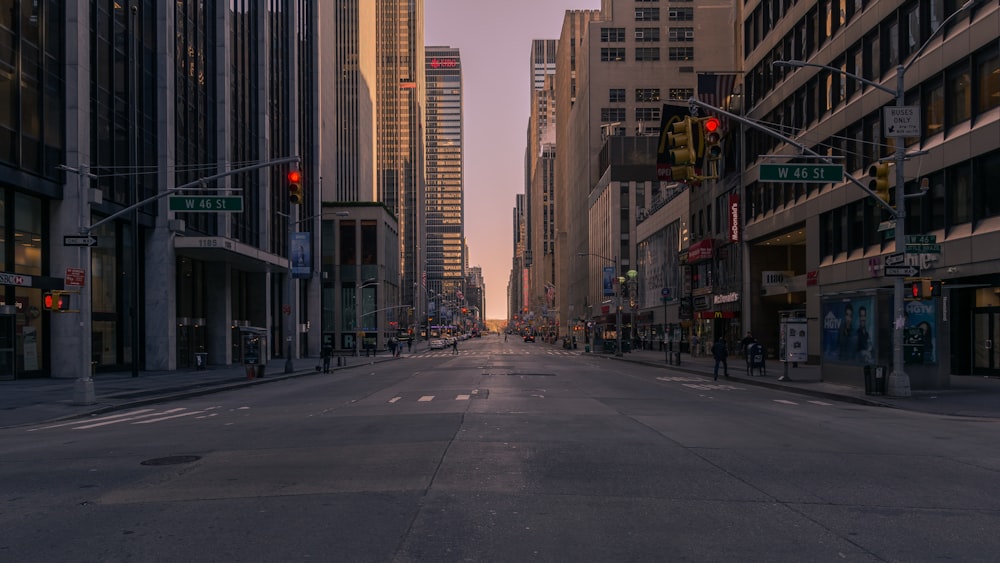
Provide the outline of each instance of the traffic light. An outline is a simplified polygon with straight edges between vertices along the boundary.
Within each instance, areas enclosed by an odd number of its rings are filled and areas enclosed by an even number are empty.
[[[909,293],[911,299],[921,299],[921,287],[920,282],[916,281],[910,283],[910,289]]]
[[[722,151],[721,146],[721,121],[715,117],[707,117],[702,120],[702,124],[704,133],[704,141],[706,154],[710,160],[718,160],[721,156]]]
[[[292,204],[301,204],[303,200],[303,192],[301,184],[301,173],[297,170],[293,170],[287,173],[288,187],[288,192],[289,202]]]
[[[685,116],[683,120],[675,122],[670,126],[670,131],[667,135],[668,151],[668,160],[671,165],[671,179],[678,181],[683,181],[696,178],[694,166],[698,156],[704,149],[703,138],[700,128],[696,127],[696,122],[689,116]]]
[[[927,278],[910,282],[910,290],[909,294],[911,299],[920,300],[930,299],[940,295],[941,290],[940,281],[936,282]]]
[[[942,290],[942,281],[938,280],[931,280],[931,297],[937,297],[941,296]]]
[[[70,310],[70,294],[59,291],[45,292],[42,297],[43,309],[54,312],[64,312]]]
[[[878,197],[887,203],[890,201],[889,170],[889,163],[876,162],[869,167],[869,176],[871,177],[868,186],[871,191],[875,192]]]

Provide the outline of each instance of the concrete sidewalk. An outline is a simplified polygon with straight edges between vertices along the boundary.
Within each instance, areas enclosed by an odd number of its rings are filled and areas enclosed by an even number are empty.
[[[784,380],[778,379],[786,373],[785,364],[775,360],[766,361],[765,376],[748,376],[744,358],[733,356],[728,361],[730,380],[835,400],[946,415],[1000,418],[1000,378],[977,376],[952,375],[950,389],[928,391],[914,390],[909,398],[895,398],[884,395],[867,395],[863,386],[854,386],[822,382],[819,365],[800,364],[796,367],[788,366],[787,371],[788,378]],[[653,350],[636,350],[619,357],[606,354],[593,354],[618,361],[635,362],[681,372],[706,376],[707,383],[712,381],[714,361],[711,357],[692,357],[688,354],[682,354],[678,365],[668,364],[667,353]]]

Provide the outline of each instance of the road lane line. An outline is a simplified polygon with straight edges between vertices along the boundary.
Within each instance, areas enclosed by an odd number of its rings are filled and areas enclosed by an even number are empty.
[[[393,404],[399,401],[403,397],[397,396],[387,401],[389,403],[393,403]]]
[[[435,396],[431,395],[424,395],[426,396],[421,396],[418,400],[418,402],[428,402],[433,400]]]
[[[455,400],[468,400],[472,397],[471,396],[470,394],[460,394],[456,396]]]
[[[798,405],[798,403],[791,401],[779,399],[772,400],[778,403],[796,406]]]
[[[153,419],[149,419],[131,423],[134,424],[146,424],[153,423],[176,418],[190,416],[198,414],[201,414],[206,411],[192,411],[190,412],[176,414]]]
[[[142,413],[151,411],[154,409],[142,409],[93,419],[88,421],[78,420],[37,428],[26,430],[29,432],[67,426],[70,426],[80,424],[84,422],[97,422],[131,416]]]
[[[832,404],[816,400],[811,400],[807,402],[814,404],[822,406],[832,406]]]
[[[185,408],[175,408],[177,409],[172,409],[162,412],[153,412],[144,414],[130,418],[125,418],[93,424],[78,426],[71,429],[75,430],[88,429],[113,424],[125,422],[130,422],[139,419],[186,410]]]

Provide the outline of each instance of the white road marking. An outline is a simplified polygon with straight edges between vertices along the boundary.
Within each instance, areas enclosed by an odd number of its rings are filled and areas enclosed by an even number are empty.
[[[172,413],[187,410],[184,408],[175,408],[177,409],[172,409],[162,412],[147,413],[130,418],[123,418],[115,420],[107,421],[100,423],[74,427],[73,430],[89,429],[124,422],[131,422],[138,419]]]
[[[774,402],[790,405],[796,406],[799,404],[798,403],[791,401],[779,399],[775,399]]]
[[[468,400],[472,397],[471,396],[470,394],[460,394],[456,396],[455,400]]]
[[[436,397],[432,395],[424,395],[426,396],[421,396],[418,400],[418,402],[427,402],[431,401]]]
[[[816,400],[811,400],[807,402],[814,404],[822,406],[832,406],[832,404]]]
[[[403,397],[397,396],[387,401],[389,403],[395,403],[400,400]]]
[[[168,416],[153,419],[149,419],[131,423],[134,424],[146,424],[158,422],[166,420],[171,419],[190,416],[203,413],[205,411],[191,411],[191,412],[176,414]]]
[[[730,385],[724,384],[698,384],[684,383],[683,386],[698,390],[742,390],[741,388]]]
[[[131,416],[142,413],[151,411],[154,409],[139,409],[141,410],[132,411],[89,420],[89,422],[97,422]],[[30,432],[66,426],[70,426],[80,424],[87,421],[79,420],[75,420],[73,421],[26,430]]]

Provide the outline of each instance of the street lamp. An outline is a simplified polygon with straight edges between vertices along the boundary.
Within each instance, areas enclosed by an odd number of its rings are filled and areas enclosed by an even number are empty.
[[[619,283],[615,291],[616,319],[616,347],[615,356],[622,357],[622,344],[621,335],[622,331],[621,314],[621,282],[624,279],[618,279]],[[620,270],[620,264],[617,255],[613,258],[609,258],[595,253],[582,252],[578,252],[577,256],[591,256],[602,259],[614,265],[616,275]]]
[[[636,279],[638,272],[633,269],[629,269],[626,273],[628,280],[629,296],[631,316],[631,327],[630,331],[631,341],[635,342],[637,333],[635,323],[635,312],[638,302],[636,288],[637,283]]]
[[[905,74],[931,42],[957,17],[980,2],[982,0],[967,0],[964,4],[943,21],[930,35],[920,47],[914,51],[908,62],[899,64],[897,68],[895,90],[835,67],[797,60],[781,61],[774,61],[771,66],[782,67],[814,67],[836,72],[859,81],[887,93],[894,95],[897,109],[905,106]],[[904,369],[903,336],[905,319],[904,304],[904,279],[897,275],[894,279],[893,298],[894,306],[893,341],[893,370],[889,375],[887,389],[889,396],[907,397],[911,395],[910,380]],[[895,185],[895,252],[905,252],[906,238],[905,182],[904,165],[907,157],[902,137],[896,137],[894,143]]]
[[[378,285],[378,280],[371,278],[372,279],[365,280],[358,287],[356,291],[356,325],[355,348],[355,356],[360,356],[360,346],[363,335],[365,332],[362,327],[362,301],[362,294],[364,288]]]

